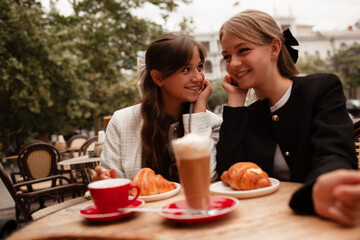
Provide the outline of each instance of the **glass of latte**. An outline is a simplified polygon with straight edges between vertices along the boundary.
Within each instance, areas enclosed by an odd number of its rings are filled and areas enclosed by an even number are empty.
[[[180,178],[180,181],[185,193],[186,200],[189,207],[190,213],[197,214],[206,213],[210,205],[210,194],[209,190],[210,180],[210,137],[206,136],[202,136],[194,133],[189,133],[183,137],[172,141],[172,145]]]

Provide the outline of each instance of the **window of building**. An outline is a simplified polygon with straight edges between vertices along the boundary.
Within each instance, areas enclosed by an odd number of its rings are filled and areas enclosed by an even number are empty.
[[[330,57],[331,57],[331,51],[329,50],[327,50],[327,56]]]
[[[201,42],[201,43],[205,48],[208,53],[210,52],[209,46],[209,42],[207,41],[203,42]]]
[[[210,73],[212,73],[213,72],[212,67],[212,65],[210,61],[205,61],[205,65],[204,66],[205,72]]]
[[[340,50],[346,50],[347,48],[347,44],[345,43],[341,43],[340,48]]]

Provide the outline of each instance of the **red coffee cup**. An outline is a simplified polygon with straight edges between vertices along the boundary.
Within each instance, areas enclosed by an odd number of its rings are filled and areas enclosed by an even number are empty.
[[[88,187],[93,201],[95,205],[101,213],[109,213],[116,212],[118,208],[124,208],[134,202],[138,198],[140,191],[139,185],[132,184],[130,179],[122,178],[115,178],[109,179],[96,181],[89,184]],[[129,199],[129,193],[132,188],[137,188],[137,195],[133,198]]]

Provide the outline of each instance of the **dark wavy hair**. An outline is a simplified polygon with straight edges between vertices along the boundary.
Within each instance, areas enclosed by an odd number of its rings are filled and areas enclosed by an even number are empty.
[[[169,151],[170,144],[168,134],[170,123],[163,108],[160,87],[155,84],[150,74],[150,70],[156,70],[160,72],[163,80],[184,66],[190,63],[195,46],[199,51],[201,61],[205,62],[206,51],[200,43],[191,38],[178,33],[168,33],[154,40],[147,48],[145,57],[146,71],[146,75],[143,86],[143,94],[141,112],[143,120],[143,124],[141,132],[142,150],[142,167],[148,167],[161,174],[168,180],[178,181],[178,177],[176,167],[171,166],[171,157]],[[180,137],[184,135],[184,130],[182,122],[182,115],[178,120],[180,124],[177,130],[177,136]],[[183,113],[188,112],[189,103],[184,103]]]

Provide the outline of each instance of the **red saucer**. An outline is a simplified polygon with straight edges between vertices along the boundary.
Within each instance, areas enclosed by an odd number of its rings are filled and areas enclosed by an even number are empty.
[[[101,214],[95,205],[90,205],[80,211],[80,216],[88,220],[93,221],[103,222],[108,221],[112,221],[122,219],[134,213],[135,212],[128,211],[130,212],[118,212],[103,214]],[[130,205],[127,207],[131,208],[135,208],[143,207],[145,203],[142,199],[138,199]]]
[[[193,215],[185,213],[175,212],[170,213],[165,211],[159,212],[159,215],[167,219],[182,223],[202,223],[214,221],[234,211],[239,205],[239,200],[235,198],[231,197],[221,196],[210,196],[210,205],[211,209],[217,209],[220,211],[213,215],[201,214],[197,214]],[[188,207],[186,200],[182,200],[170,204],[163,207],[165,209],[187,209]]]

